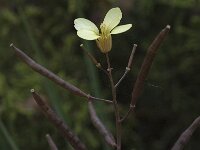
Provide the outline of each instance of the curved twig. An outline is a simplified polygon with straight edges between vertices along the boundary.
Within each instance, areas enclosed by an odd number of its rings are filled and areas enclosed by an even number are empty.
[[[112,103],[112,101],[104,99],[94,97],[87,94],[75,86],[69,83],[58,76],[41,65],[37,63],[26,54],[22,51],[16,47],[15,48],[14,44],[10,44],[10,47],[14,47],[13,48],[16,54],[21,60],[35,71],[48,78],[52,81],[59,85],[60,86],[76,95],[83,97],[88,98],[89,95],[91,100],[96,100],[103,101],[107,103]]]
[[[174,145],[171,150],[182,150],[184,147],[189,141],[192,135],[197,128],[200,127],[200,116],[198,117],[197,117],[189,127],[181,134],[179,138]]]
[[[93,124],[99,132],[103,137],[107,143],[109,145],[114,148],[115,146],[116,148],[116,143],[114,138],[113,136],[107,129],[101,121],[97,115],[93,105],[91,101],[88,101],[88,106],[91,120]]]
[[[82,142],[64,122],[48,105],[48,104],[44,102],[40,96],[33,90],[35,89],[31,89],[31,92],[34,99],[44,114],[52,124],[56,125],[55,126],[67,140],[72,146],[75,150],[86,150],[86,146]]]
[[[156,52],[167,35],[170,29],[170,27],[168,24],[156,37],[149,47],[146,55],[142,64],[139,74],[138,74],[136,82],[134,86],[132,94],[131,105],[134,106],[136,105],[136,102],[142,91],[144,84],[146,78],[152,65],[152,63],[155,57],[156,53]]]

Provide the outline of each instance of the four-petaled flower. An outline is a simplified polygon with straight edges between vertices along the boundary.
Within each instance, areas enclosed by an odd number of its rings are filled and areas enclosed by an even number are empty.
[[[86,40],[96,40],[98,46],[102,53],[107,53],[111,50],[112,46],[112,39],[111,34],[118,34],[124,32],[128,30],[132,27],[132,24],[129,24],[117,26],[119,24],[122,17],[122,13],[120,9],[120,8],[116,7],[118,8],[113,8],[108,11],[104,19],[103,23],[101,23],[100,28],[100,33],[99,30],[95,24],[89,20],[84,18],[78,18],[74,20],[74,26],[77,31],[77,35],[81,38],[85,39]]]

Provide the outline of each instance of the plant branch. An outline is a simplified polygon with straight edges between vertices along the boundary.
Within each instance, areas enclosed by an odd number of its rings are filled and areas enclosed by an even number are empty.
[[[134,56],[137,45],[138,44],[134,44],[132,51],[129,58],[128,64],[123,75],[117,83],[116,85],[115,83],[115,88],[119,87],[118,86],[125,77],[130,70],[132,65],[133,57]]]
[[[107,52],[106,55],[106,59],[108,66],[107,72],[108,70],[108,76],[110,81],[112,93],[113,103],[115,113],[116,129],[117,146],[117,150],[121,150],[121,127],[120,116],[117,102],[116,95],[116,90],[113,79],[112,74],[112,69],[110,64],[110,60]]]
[[[200,125],[200,116],[198,117],[197,117],[189,127],[181,134],[179,138],[174,145],[171,150],[182,150],[184,147],[189,141],[191,137],[194,132]]]
[[[97,115],[93,105],[92,103],[93,102],[89,100],[88,102],[88,106],[91,120],[93,124],[99,132],[103,137],[108,145],[109,145],[113,148],[116,147],[116,143],[114,138],[113,136],[107,129],[101,121]]]
[[[88,98],[92,100],[96,100],[104,102],[111,104],[114,103],[112,101],[105,99],[99,98],[89,95],[88,94]]]
[[[31,92],[34,99],[41,110],[48,119],[60,132],[72,146],[75,150],[85,150],[87,149],[83,143],[82,142],[64,122],[48,105],[48,104],[44,102],[40,96],[33,90],[35,89],[31,89]]]
[[[58,150],[57,146],[56,145],[53,140],[49,134],[47,134],[46,137],[47,140],[50,148],[52,150]]]
[[[130,105],[129,109],[125,115],[120,121],[121,122],[122,122],[126,119],[127,119],[129,115],[133,110],[135,106]]]
[[[96,100],[103,101],[107,103],[112,103],[112,101],[99,98],[93,97],[95,96],[90,96],[91,95],[87,94],[75,86],[69,83],[58,76],[41,65],[37,63],[22,51],[16,47],[15,48],[14,44],[11,44],[10,47],[14,47],[13,48],[17,56],[26,64],[35,71],[39,73],[49,79],[65,89],[71,92],[76,95],[83,97],[88,98],[89,95],[90,97],[91,100]]]
[[[170,27],[168,24],[156,37],[149,47],[147,51],[147,53],[142,64],[140,71],[137,77],[137,79],[135,85],[133,89],[132,95],[131,106],[135,106],[136,104],[136,102],[142,91],[144,84],[146,78],[152,65],[152,63],[155,57],[156,53],[156,52],[167,35],[170,29]]]
[[[80,45],[80,46],[82,49],[86,54],[90,60],[94,63],[97,68],[101,70],[106,74],[108,74],[108,73],[102,66],[100,62],[98,62],[96,58],[90,53],[86,50],[83,44]]]

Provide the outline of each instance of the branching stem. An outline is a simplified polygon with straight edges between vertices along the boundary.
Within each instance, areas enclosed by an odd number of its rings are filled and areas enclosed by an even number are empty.
[[[117,150],[121,150],[121,126],[120,117],[119,110],[117,102],[116,94],[116,90],[113,79],[112,74],[112,69],[110,64],[110,60],[107,52],[106,54],[106,58],[108,67],[107,72],[108,70],[108,76],[110,81],[112,93],[113,103],[115,113],[116,129],[117,146]]]
[[[130,113],[134,110],[135,106],[130,105],[129,109],[125,115],[120,121],[121,122],[122,122],[126,119],[127,119]]]
[[[137,45],[138,44],[134,44],[132,51],[130,55],[129,60],[127,66],[123,75],[117,83],[116,85],[115,83],[115,88],[119,87],[118,86],[125,77],[127,74],[131,69],[132,64],[133,60],[133,56],[134,56]]]
[[[64,80],[52,72],[41,65],[37,63],[31,58],[26,54],[18,48],[13,45],[15,44],[10,44],[10,48],[11,46],[14,50],[17,56],[26,64],[35,71],[39,73],[45,77],[56,83],[56,84],[69,91],[76,95],[83,97],[88,98],[88,95],[91,97],[89,97],[92,101],[93,100],[103,101],[107,103],[112,103],[112,101],[104,99],[93,97],[95,96],[91,96],[88,94],[87,94],[75,86]]]

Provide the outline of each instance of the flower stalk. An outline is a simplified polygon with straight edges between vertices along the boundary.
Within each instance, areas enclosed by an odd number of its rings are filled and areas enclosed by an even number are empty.
[[[110,82],[112,94],[113,104],[115,115],[116,131],[117,146],[117,150],[121,150],[121,126],[120,117],[118,105],[117,100],[116,94],[116,90],[113,79],[112,73],[112,69],[110,63],[110,61],[108,53],[106,53],[106,58],[108,67],[107,72],[108,70],[108,75]]]
[[[134,48],[129,59],[128,65],[124,74],[115,86],[113,79],[112,72],[112,70],[108,54],[108,52],[110,52],[112,48],[112,34],[117,34],[122,33],[128,30],[132,27],[132,24],[130,24],[122,25],[118,26],[122,17],[122,13],[119,7],[116,8],[113,8],[108,11],[103,21],[100,26],[100,31],[97,27],[93,22],[84,18],[78,18],[74,20],[74,26],[77,31],[77,35],[81,38],[87,40],[95,40],[97,45],[101,52],[105,54],[108,67],[106,74],[107,74],[110,81],[111,88],[112,94],[112,100],[115,113],[116,131],[117,146],[117,150],[121,150],[121,126],[119,110],[117,102],[116,93],[116,88],[130,70],[130,67],[132,63],[133,56],[136,46],[134,44]],[[95,65],[98,65],[98,63],[94,57],[87,53],[87,54],[91,60],[92,60]],[[103,71],[105,72],[104,68]]]

